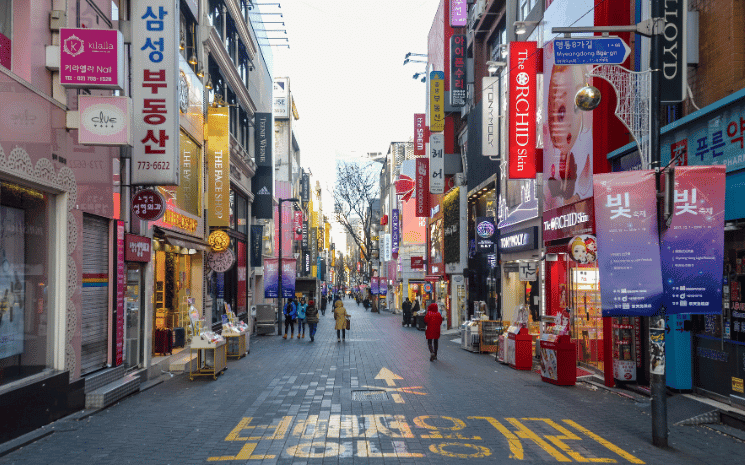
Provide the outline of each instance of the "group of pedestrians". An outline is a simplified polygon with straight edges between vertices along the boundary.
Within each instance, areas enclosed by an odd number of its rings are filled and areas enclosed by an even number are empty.
[[[284,334],[283,338],[287,339],[289,334],[292,340],[295,336],[295,323],[297,320],[298,326],[297,339],[305,338],[306,323],[309,330],[310,341],[314,342],[319,320],[319,311],[313,298],[306,303],[305,296],[298,300],[297,296],[288,300],[283,309],[284,321]],[[343,305],[341,298],[337,298],[334,305],[335,328],[337,333],[337,343],[345,339],[347,322],[349,315]],[[321,297],[325,301],[326,297]],[[326,314],[323,310],[321,314]],[[331,300],[331,294],[328,299]]]

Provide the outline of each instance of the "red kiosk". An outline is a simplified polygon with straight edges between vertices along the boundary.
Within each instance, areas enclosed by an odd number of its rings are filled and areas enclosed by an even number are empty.
[[[577,356],[575,343],[571,341],[568,331],[568,318],[560,324],[555,324],[545,329],[541,335],[539,344],[541,376],[543,381],[557,385],[572,386],[576,384],[576,374]]]
[[[507,332],[505,356],[505,362],[509,364],[512,368],[520,370],[530,370],[532,367],[532,336],[528,333],[528,329],[523,326],[511,326]]]

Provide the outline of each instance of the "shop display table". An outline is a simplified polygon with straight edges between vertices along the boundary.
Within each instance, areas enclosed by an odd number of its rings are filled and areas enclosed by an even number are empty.
[[[190,350],[192,356],[195,350],[197,353],[197,369],[193,371],[193,362],[190,363],[190,381],[195,377],[202,376],[212,376],[214,380],[226,368],[227,352],[227,344],[226,340],[212,342],[204,340],[197,336],[192,339]]]
[[[520,370],[530,370],[532,367],[532,337],[529,333],[527,328],[523,327],[512,326],[508,329],[505,341],[505,360],[512,368]]]
[[[577,357],[575,343],[571,341],[569,335],[563,335],[549,334],[543,333],[540,339],[540,355],[541,377],[543,381],[554,384],[559,385],[571,386],[576,384],[576,371]]]
[[[234,358],[238,359],[247,355],[247,332],[227,333],[223,331],[222,336],[226,339],[227,345],[227,358]]]

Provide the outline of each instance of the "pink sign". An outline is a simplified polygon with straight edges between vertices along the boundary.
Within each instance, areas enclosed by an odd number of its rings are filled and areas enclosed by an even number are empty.
[[[123,55],[123,37],[120,31],[108,29],[83,29],[61,28],[60,33],[60,81],[63,86],[70,87],[102,88],[111,89],[122,89],[124,78]]]
[[[11,70],[11,59],[12,55],[11,50],[11,40],[7,37],[0,32],[0,65],[1,65]]]
[[[130,126],[131,104],[128,97],[108,97],[79,95],[79,127],[78,138],[80,144],[91,145],[128,145],[130,141]]]
[[[116,312],[116,361],[115,366],[121,365],[123,361],[124,320],[125,300],[125,294],[127,281],[125,259],[125,223],[117,220],[117,286],[116,290],[117,294]]]
[[[450,27],[462,27],[467,25],[468,9],[468,4],[467,0],[450,0]]]

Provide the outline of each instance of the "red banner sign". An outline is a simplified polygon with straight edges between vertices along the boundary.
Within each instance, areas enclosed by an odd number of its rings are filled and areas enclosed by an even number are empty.
[[[423,269],[424,267],[424,261],[423,257],[419,256],[414,256],[410,258],[411,262],[411,269]]]
[[[130,234],[125,234],[124,239],[124,261],[131,262],[142,262],[146,263],[150,261],[151,255],[151,238]]]
[[[536,42],[510,42],[510,69],[508,89],[509,99],[509,179],[535,179],[536,173],[536,95],[537,51]]]
[[[426,155],[426,149],[425,145],[427,141],[426,138],[427,129],[426,122],[426,114],[415,114],[414,117],[415,128],[414,141],[414,152],[415,156],[422,156]]]
[[[416,217],[429,217],[429,158],[416,158]]]
[[[118,366],[123,363],[124,349],[125,299],[127,283],[125,256],[125,223],[122,221],[116,221],[116,234],[117,272],[116,295],[117,293],[116,314],[116,342],[115,365]]]
[[[152,189],[142,189],[135,194],[132,199],[132,211],[140,220],[150,221],[159,219],[166,212],[166,206],[163,197],[156,191]]]

